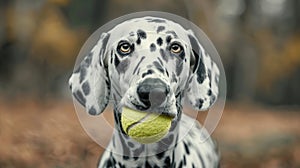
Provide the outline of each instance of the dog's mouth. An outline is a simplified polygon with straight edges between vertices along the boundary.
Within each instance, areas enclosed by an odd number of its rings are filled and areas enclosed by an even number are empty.
[[[124,133],[131,138],[140,143],[145,144],[157,142],[163,138],[169,131],[171,127],[174,117],[168,115],[162,114],[160,114],[156,112],[148,112],[135,110],[127,107],[122,107],[121,120],[121,126]]]
[[[139,104],[135,103],[137,102],[131,102],[131,103],[134,107],[132,109],[145,112],[148,112],[160,114],[172,117],[176,117],[176,113],[172,111],[171,104],[166,104],[166,105],[161,107],[151,106],[146,106],[142,104],[143,105]]]

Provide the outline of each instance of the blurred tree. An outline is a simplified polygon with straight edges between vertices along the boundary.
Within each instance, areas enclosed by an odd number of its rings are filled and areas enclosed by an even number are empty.
[[[288,92],[299,93],[300,89],[291,85],[300,85],[299,80],[294,79],[294,73],[298,71],[299,67],[299,63],[300,56],[298,52],[300,51],[298,42],[299,36],[294,34],[299,33],[299,1],[295,0],[290,1],[284,0],[263,0],[259,1],[245,0],[217,0],[217,22],[220,26],[220,33],[217,33],[218,37],[220,51],[224,61],[227,74],[228,88],[229,98],[241,101],[260,101],[268,103],[287,104],[299,104],[299,96],[289,96]],[[289,83],[287,79],[292,80],[294,84]]]
[[[9,6],[9,2],[4,0],[0,0],[0,91],[8,86],[5,84],[10,80],[11,70],[10,66],[14,60],[15,59],[11,56],[12,52],[11,46],[12,46],[14,42],[10,35],[8,31],[8,27],[6,23],[8,22],[7,19],[8,19],[7,14],[8,16],[8,11],[7,7]]]
[[[108,3],[110,2],[107,0],[88,0],[84,1],[76,0],[72,0],[69,4],[69,5],[64,8],[64,11],[68,20],[69,21],[71,26],[76,27],[83,27],[88,28],[88,30],[92,32],[94,31],[107,21],[107,16],[109,8]]]
[[[6,92],[12,95],[22,92],[27,94],[39,92],[40,95],[49,95],[62,92],[62,87],[66,87],[66,81],[76,57],[84,39],[102,25],[112,19],[129,13],[147,10],[153,10],[169,12],[185,17],[191,20],[204,30],[216,45],[223,61],[227,75],[229,98],[246,101],[259,101],[275,103],[299,104],[299,97],[296,93],[300,92],[298,75],[299,69],[300,10],[300,0],[262,0],[258,1],[248,0],[215,0],[211,1],[205,0],[195,1],[175,0],[155,0],[151,1],[141,0],[130,0],[126,1],[116,0],[88,0],[84,1],[74,0],[44,0],[40,1],[32,0],[20,0],[8,1],[0,0],[0,92]]]
[[[82,43],[85,33],[80,30],[73,30],[72,31],[59,8],[60,7],[68,4],[68,0],[33,1],[29,0],[24,1],[20,0],[16,0],[6,4],[4,17],[5,39],[1,42],[1,64],[7,65],[0,68],[0,74],[5,74],[0,76],[0,80],[6,83],[1,85],[0,88],[8,94],[13,96],[21,93],[29,95],[37,93],[43,97],[61,92],[62,86],[66,87],[66,73],[73,65],[74,61]]]

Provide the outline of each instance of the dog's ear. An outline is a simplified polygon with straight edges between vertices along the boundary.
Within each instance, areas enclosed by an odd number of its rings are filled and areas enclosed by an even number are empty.
[[[69,85],[71,89],[73,95],[78,102],[85,107],[89,114],[93,115],[97,115],[103,112],[108,103],[110,94],[110,82],[108,76],[107,67],[104,62],[109,34],[103,32],[99,40],[89,53],[75,70],[69,80]]]
[[[199,41],[192,31],[188,31],[188,36],[190,41],[191,49],[191,71],[187,85],[186,95],[188,99],[188,101],[192,106],[196,110],[202,111],[208,109],[216,100],[219,92],[218,88],[219,78],[219,70],[217,66],[206,52],[203,47],[199,42]]]

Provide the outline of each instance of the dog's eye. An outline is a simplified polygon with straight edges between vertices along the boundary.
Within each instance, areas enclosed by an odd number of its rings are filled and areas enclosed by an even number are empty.
[[[119,43],[117,49],[117,50],[120,54],[125,55],[130,54],[132,50],[132,47],[129,42],[125,42],[123,41]]]
[[[183,49],[181,45],[177,44],[172,44],[170,48],[170,51],[175,54],[177,54],[181,53]]]

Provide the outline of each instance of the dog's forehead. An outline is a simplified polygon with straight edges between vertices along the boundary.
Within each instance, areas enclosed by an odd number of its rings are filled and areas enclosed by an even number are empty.
[[[139,32],[144,32],[149,35],[156,35],[165,36],[168,34],[176,35],[178,38],[185,39],[186,37],[186,29],[185,29],[179,24],[167,19],[147,16],[148,17],[135,18],[125,21],[117,25],[112,29],[109,32],[111,39],[111,40],[118,39],[122,37],[133,36],[137,34]]]

